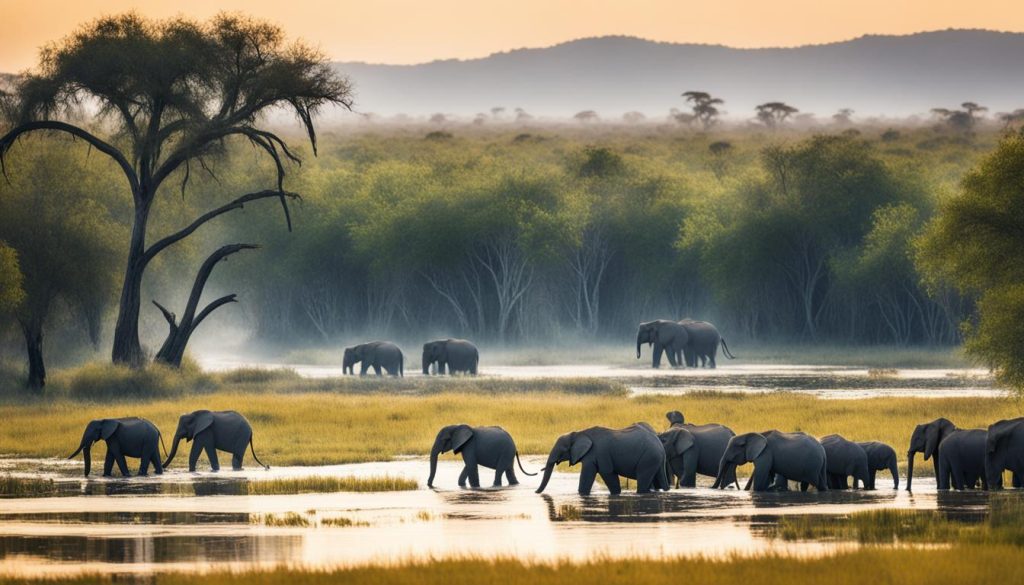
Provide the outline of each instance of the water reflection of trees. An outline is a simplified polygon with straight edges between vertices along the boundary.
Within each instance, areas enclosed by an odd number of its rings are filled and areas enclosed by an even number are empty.
[[[179,535],[101,538],[81,536],[0,536],[0,559],[19,557],[32,557],[57,562],[99,562],[119,564],[190,562],[285,562],[293,560],[301,553],[302,537],[298,535],[256,535],[242,534],[237,536],[219,535]]]

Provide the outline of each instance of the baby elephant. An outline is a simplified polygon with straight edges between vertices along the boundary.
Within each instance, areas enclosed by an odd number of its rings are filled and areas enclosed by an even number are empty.
[[[523,469],[513,440],[510,434],[499,426],[474,427],[464,424],[444,426],[438,433],[430,453],[430,473],[427,483],[428,487],[432,487],[436,471],[438,456],[450,450],[462,455],[465,465],[459,477],[458,483],[460,487],[464,487],[468,478],[470,486],[476,488],[480,487],[478,466],[495,469],[494,486],[502,486],[501,475],[505,474],[510,485],[517,485],[518,481],[514,473],[513,458],[518,463],[521,471],[526,475],[533,476],[537,473],[528,473]]]
[[[389,376],[404,376],[404,355],[398,346],[391,342],[376,341],[345,348],[343,356],[343,373],[348,374],[354,374],[354,366],[357,362],[361,363],[360,376],[365,376],[369,368],[373,368],[376,375],[381,377],[383,368]]]
[[[868,457],[868,464],[869,472],[867,489],[875,489],[876,471],[888,469],[892,476],[894,484],[893,489],[899,489],[899,476],[896,453],[893,447],[881,442],[873,441],[856,443],[864,449]]]
[[[194,412],[181,415],[174,437],[171,451],[163,465],[168,467],[176,454],[180,441],[184,439],[193,443],[189,456],[189,471],[194,472],[200,454],[205,450],[213,471],[219,471],[219,463],[216,450],[232,453],[232,468],[237,471],[242,469],[243,459],[247,446],[258,464],[269,469],[256,456],[252,442],[253,432],[251,426],[244,416],[234,411],[219,411],[199,410]]]
[[[73,458],[84,451],[84,475],[89,476],[91,468],[91,445],[101,439],[106,442],[107,450],[103,473],[104,478],[111,476],[115,461],[122,475],[126,477],[130,475],[125,456],[141,459],[138,475],[143,476],[147,475],[148,467],[152,462],[156,474],[161,474],[163,469],[160,460],[159,446],[161,442],[160,432],[155,425],[146,419],[130,417],[128,418],[104,419],[90,421],[85,429],[79,448],[67,458]]]
[[[869,468],[869,459],[865,449],[855,442],[850,441],[839,435],[834,434],[823,437],[820,441],[825,451],[828,486],[831,489],[849,489],[849,477],[853,477],[853,487],[858,488],[858,483],[866,489],[874,489]]]

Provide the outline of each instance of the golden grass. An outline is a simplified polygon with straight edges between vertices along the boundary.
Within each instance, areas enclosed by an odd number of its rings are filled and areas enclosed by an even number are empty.
[[[361,492],[383,492],[416,490],[420,487],[417,481],[405,478],[384,475],[369,477],[345,477],[315,476],[253,481],[248,482],[247,488],[249,495],[284,495],[308,493]]]
[[[312,523],[307,516],[294,512],[288,512],[280,515],[270,514],[256,515],[252,517],[252,523],[273,527],[310,527]]]
[[[795,583],[828,583],[834,585],[861,585],[866,582],[882,585],[908,585],[998,583],[1024,583],[1024,549],[1000,545],[991,547],[957,546],[951,550],[887,549],[873,547],[817,558],[795,558],[776,555],[740,556],[719,560],[697,558],[656,561],[638,559],[626,560],[597,559],[581,563],[530,564],[514,559],[486,560],[480,559],[435,561],[332,570],[306,570],[287,568],[263,571],[205,574],[157,573],[146,580],[155,585],[202,585],[210,582],[227,585],[324,585],[336,583],[386,585],[478,585],[564,585],[582,583],[600,583],[604,585],[641,585],[691,583],[707,585],[750,583],[761,585],[791,585]],[[114,583],[118,577],[107,575],[58,577],[45,582],[72,585],[97,585]],[[25,579],[5,579],[4,583],[15,585],[37,584],[42,581]]]
[[[774,429],[801,431],[817,436],[838,433],[852,440],[881,440],[903,452],[915,425],[944,415],[963,428],[986,426],[997,420],[1020,416],[1018,403],[1008,398],[921,398],[891,397],[856,400],[828,400],[806,395],[779,393],[751,395],[707,392],[682,396],[647,395],[634,398],[616,395],[583,395],[551,391],[520,393],[440,392],[423,395],[298,393],[285,395],[230,392],[137,402],[88,403],[61,401],[46,401],[23,404],[0,404],[0,454],[45,457],[65,457],[76,448],[87,421],[100,417],[141,416],[153,421],[169,438],[181,413],[203,408],[215,410],[237,409],[247,416],[255,430],[254,441],[257,454],[268,465],[308,465],[388,460],[398,455],[427,455],[437,431],[443,425],[462,422],[477,425],[501,425],[513,435],[522,454],[546,454],[557,437],[566,432],[596,425],[619,427],[644,420],[661,429],[665,426],[664,412],[680,409],[693,422],[721,422],[738,433]],[[926,474],[930,465],[917,466]]]

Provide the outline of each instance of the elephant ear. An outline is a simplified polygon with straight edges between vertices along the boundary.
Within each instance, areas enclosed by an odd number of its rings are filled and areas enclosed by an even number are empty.
[[[572,443],[570,450],[570,465],[576,465],[590,450],[593,446],[593,441],[586,435],[578,435]]]
[[[469,426],[463,425],[455,430],[452,436],[453,453],[458,454],[461,452],[465,445],[473,436],[473,431]]]
[[[208,428],[213,424],[214,420],[213,414],[209,412],[205,412],[196,416],[193,423],[193,437]]]
[[[927,460],[936,454],[938,446],[942,439],[944,438],[942,433],[940,424],[932,423],[927,425],[925,432],[925,442],[924,459]]]
[[[767,441],[764,436],[755,433],[750,435],[746,440],[744,455],[747,461],[754,461],[764,451],[767,446]]]
[[[674,449],[677,454],[681,454],[693,447],[695,443],[693,435],[690,432],[684,431],[677,432],[673,442]]]
[[[683,414],[679,411],[671,411],[665,414],[667,419],[671,425],[680,425],[685,424],[685,419]]]
[[[115,420],[108,420],[103,421],[101,428],[101,438],[105,440],[109,439],[117,429],[120,425],[120,422]]]
[[[994,453],[997,449],[999,442],[1008,436],[1022,423],[1021,419],[1015,420],[1002,420],[995,423],[988,427],[986,447],[988,453]]]

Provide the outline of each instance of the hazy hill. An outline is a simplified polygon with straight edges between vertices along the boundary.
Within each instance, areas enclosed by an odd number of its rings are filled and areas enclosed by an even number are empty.
[[[1024,34],[973,30],[947,30],[903,36],[869,36],[830,44],[774,49],[736,49],[723,46],[653,42],[631,37],[604,37],[577,40],[546,48],[516,50],[471,60],[447,60],[409,66],[339,63],[339,67],[356,82],[359,111],[388,115],[403,113],[419,115],[440,112],[468,115],[488,111],[491,106],[520,107],[535,115],[567,116],[584,109],[593,109],[607,117],[617,117],[630,109],[661,117],[672,107],[681,107],[680,92],[691,89],[705,90],[725,99],[730,118],[748,118],[755,104],[782,99],[806,112],[827,116],[842,107],[855,108],[858,116],[926,113],[933,107],[953,107],[966,100],[978,101],[995,112],[1024,107]]]

